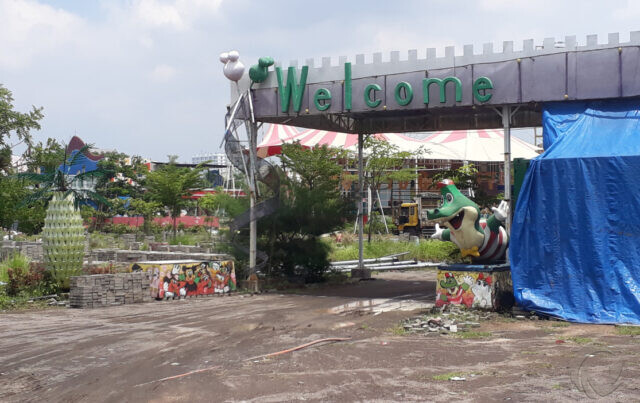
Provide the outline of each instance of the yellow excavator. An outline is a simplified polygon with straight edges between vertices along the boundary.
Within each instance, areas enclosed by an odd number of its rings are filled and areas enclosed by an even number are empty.
[[[414,202],[405,202],[396,207],[393,212],[394,220],[398,234],[403,233],[418,236],[428,237],[435,232],[435,226],[431,223],[427,221],[426,210],[436,208],[440,205],[442,195],[438,192],[423,192],[417,197]],[[465,196],[469,196],[469,191],[465,189],[461,191]]]
[[[423,221],[421,214],[422,209],[421,208],[420,203],[412,202],[400,204],[399,211],[395,221],[398,233],[403,233],[418,236],[422,235],[425,236],[431,235],[435,230],[432,225],[426,225]]]

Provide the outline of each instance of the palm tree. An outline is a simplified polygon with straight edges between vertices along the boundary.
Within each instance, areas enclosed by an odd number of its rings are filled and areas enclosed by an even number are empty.
[[[84,247],[85,239],[83,222],[77,206],[82,202],[93,201],[109,205],[106,199],[92,190],[80,188],[84,181],[103,176],[108,173],[102,170],[85,171],[72,175],[69,170],[79,162],[80,157],[91,148],[91,145],[85,145],[76,152],[69,154],[66,146],[63,161],[58,169],[42,173],[20,173],[15,176],[31,181],[37,188],[23,203],[28,204],[38,200],[49,200],[42,234],[45,265],[52,273],[61,289],[68,289],[70,276],[81,274],[84,255]]]

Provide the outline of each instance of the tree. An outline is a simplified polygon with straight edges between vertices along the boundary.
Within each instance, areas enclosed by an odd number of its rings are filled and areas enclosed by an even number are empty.
[[[363,145],[366,155],[366,161],[363,172],[365,189],[370,188],[374,194],[374,204],[375,202],[375,196],[379,191],[382,184],[391,181],[409,181],[416,178],[416,168],[408,166],[411,161],[427,151],[423,149],[419,149],[414,152],[401,151],[397,146],[386,141],[378,139],[372,136],[365,137]],[[373,225],[368,225],[368,241],[370,244]]]
[[[203,167],[199,165],[193,169],[178,167],[175,162],[176,157],[170,157],[170,162],[147,174],[146,183],[150,199],[158,202],[166,208],[173,220],[173,235],[175,240],[177,233],[177,219],[180,215],[181,210],[188,205],[190,189],[199,188],[202,184],[201,172],[203,171]]]
[[[343,167],[339,165],[339,161],[344,160],[347,156],[346,151],[334,148],[330,148],[325,145],[311,149],[306,148],[298,143],[283,144],[280,158],[285,169],[289,168],[299,177],[299,181],[311,190],[318,187],[323,187],[327,190],[334,191],[338,190],[339,181],[344,171]]]
[[[146,201],[142,199],[134,198],[129,199],[130,204],[129,209],[133,214],[137,215],[142,216],[144,220],[143,225],[143,230],[146,235],[149,235],[151,231],[151,225],[153,218],[157,213],[162,212],[163,206],[159,203],[155,201]]]
[[[117,197],[126,196],[134,198],[140,198],[144,191],[144,176],[148,171],[147,167],[143,164],[141,157],[137,156],[129,157],[126,153],[112,152],[107,152],[101,160],[97,163],[99,169],[106,173],[96,182],[96,191],[105,197],[111,199]]]
[[[340,180],[343,170],[339,163],[344,154],[340,151],[323,147],[305,149],[298,144],[283,147],[282,161],[291,174],[281,179],[280,205],[275,213],[262,219],[258,227],[261,232],[260,242],[261,248],[268,252],[272,274],[277,274],[303,276],[306,281],[319,281],[329,264],[327,245],[320,241],[319,235],[336,230],[342,226],[346,218],[349,202],[341,196],[339,189]]]
[[[233,218],[246,211],[249,207],[249,202],[248,198],[235,198],[222,190],[221,188],[217,188],[215,194],[208,194],[202,197],[199,201],[199,206],[205,210],[210,215],[216,215],[228,218]]]
[[[53,138],[48,138],[46,144],[39,142],[31,147],[25,152],[24,157],[25,163],[28,171],[36,173],[45,172],[52,172],[58,169],[59,166],[65,157],[65,148]]]
[[[39,232],[44,224],[45,210],[46,205],[45,201],[41,200],[27,206],[22,202],[31,195],[34,191],[28,184],[26,180],[9,176],[0,177],[0,227],[11,228],[15,222],[19,223],[17,229],[28,234],[35,234]]]
[[[433,179],[431,187],[433,188],[437,187],[437,183],[445,179],[449,179],[453,180],[457,187],[461,189],[465,188],[469,188],[476,192],[478,186],[477,179],[478,171],[472,163],[461,166],[455,169],[447,169],[441,170],[434,174],[432,178]]]
[[[30,112],[24,113],[18,112],[14,110],[12,93],[0,83],[0,170],[8,173],[11,167],[11,161],[12,149],[19,144],[24,143],[29,147],[32,142],[30,130],[38,130],[41,128],[39,122],[43,118],[42,109],[34,107]],[[10,143],[12,138],[16,139],[14,144]]]

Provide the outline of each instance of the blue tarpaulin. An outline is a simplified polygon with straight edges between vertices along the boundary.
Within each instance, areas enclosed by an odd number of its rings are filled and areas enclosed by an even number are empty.
[[[525,177],[514,214],[510,244],[510,257],[516,302],[525,309],[553,315],[570,321],[592,323],[640,323],[640,100],[629,100],[550,104],[545,106],[543,113],[545,152],[532,161]]]

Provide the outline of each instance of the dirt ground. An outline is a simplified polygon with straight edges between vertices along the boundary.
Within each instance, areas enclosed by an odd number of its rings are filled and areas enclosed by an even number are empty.
[[[250,401],[271,402],[308,400],[315,401],[562,401],[595,398],[608,401],[628,401],[640,398],[640,387],[636,381],[639,374],[640,336],[619,335],[615,327],[567,324],[558,321],[519,319],[496,315],[473,329],[480,338],[467,338],[459,334],[414,334],[402,332],[401,321],[419,315],[435,297],[435,271],[380,273],[375,280],[306,290],[291,294],[237,295],[123,306],[92,310],[57,309],[43,311],[0,314],[0,401],[158,401]],[[347,341],[316,345],[267,359],[254,357],[290,348],[327,337],[351,338]],[[454,376],[466,379],[458,381],[448,380]]]

